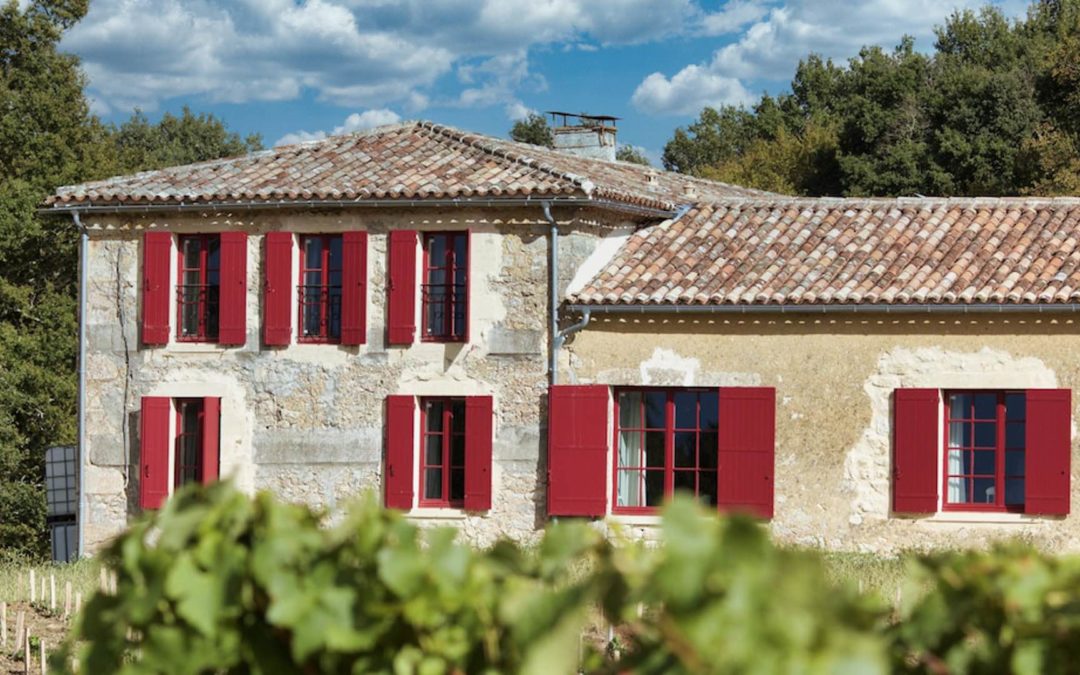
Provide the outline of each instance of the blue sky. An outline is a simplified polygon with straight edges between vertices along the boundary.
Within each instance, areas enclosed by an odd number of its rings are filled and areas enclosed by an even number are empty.
[[[932,48],[932,29],[954,10],[982,6],[981,0],[513,0],[94,0],[87,17],[66,35],[62,47],[82,57],[94,110],[106,120],[121,122],[138,106],[154,120],[164,111],[178,111],[185,105],[220,116],[235,131],[261,133],[267,145],[356,130],[401,119],[426,119],[503,137],[515,119],[531,110],[559,109],[620,116],[620,141],[643,148],[655,162],[674,129],[691,121],[704,105],[749,104],[763,92],[785,89],[799,59],[810,51],[844,61],[866,43],[893,47],[903,34],[914,35],[920,49]],[[1027,3],[1022,0],[996,1],[1009,16],[1021,16]]]

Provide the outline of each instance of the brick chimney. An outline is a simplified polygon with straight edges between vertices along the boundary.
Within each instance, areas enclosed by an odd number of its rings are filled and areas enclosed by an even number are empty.
[[[610,161],[615,161],[617,130],[615,123],[619,118],[610,116],[579,114],[554,111],[546,111],[553,121],[552,130],[555,149],[566,154]]]

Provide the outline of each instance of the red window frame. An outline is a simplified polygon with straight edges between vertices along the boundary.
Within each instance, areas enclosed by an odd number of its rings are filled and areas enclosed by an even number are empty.
[[[189,234],[179,236],[177,240],[177,287],[176,291],[177,305],[177,340],[183,342],[206,342],[215,343],[219,341],[220,323],[219,317],[220,305],[221,273],[220,263],[221,249],[220,234]],[[199,264],[195,267],[186,267],[185,247],[190,242],[199,242]],[[197,325],[195,333],[185,334],[185,311],[192,304],[196,305]],[[199,281],[196,286],[194,303],[188,298],[188,290],[192,285],[185,283],[188,271],[198,273]],[[217,268],[210,265],[210,247],[213,242],[217,242],[218,252]],[[217,283],[210,283],[212,273],[216,273]]]
[[[1026,438],[1026,392],[1019,390],[945,390],[942,396],[943,416],[943,448],[941,464],[942,484],[941,503],[943,511],[1012,512],[1025,512],[1025,502],[1006,504],[1006,491],[1007,481],[1019,481],[1023,487],[1025,479],[1024,474],[1009,473],[1006,458],[1008,452],[1027,452],[1025,439],[1021,447],[1009,447],[1007,432],[1009,426],[1019,426],[1021,440]],[[993,479],[994,502],[949,502],[950,477],[964,480],[965,493],[974,494],[976,483]],[[965,456],[970,456],[970,472],[950,473],[950,451],[959,450]],[[953,417],[951,402],[953,395],[971,395],[971,400],[965,417]],[[995,396],[994,416],[977,416],[976,405],[976,396]],[[970,426],[968,436],[971,442],[953,445],[950,432],[952,423]],[[974,453],[988,453],[994,453],[992,475],[988,470],[977,474],[977,460]],[[1005,402],[1009,396],[1019,396],[1024,398],[1024,414],[1010,416]],[[993,437],[993,446],[979,440],[976,427],[994,424]],[[1021,455],[1020,468],[1024,472],[1025,456]]]
[[[425,232],[423,239],[423,282],[421,286],[421,342],[466,342],[468,335],[469,309],[469,276],[470,238],[468,232],[458,231],[454,232]],[[432,260],[431,249],[433,242],[440,238],[446,238],[444,260]],[[433,325],[428,310],[437,302],[442,305],[442,325]],[[432,283],[433,272],[443,271],[445,282]],[[464,261],[457,259],[459,242],[463,242]],[[455,316],[460,309],[461,325],[455,326]],[[459,272],[463,279],[457,279]]]
[[[620,472],[663,473],[663,499],[669,498],[675,490],[676,475],[692,474],[694,481],[694,495],[701,497],[701,487],[708,483],[710,474],[712,483],[710,508],[717,508],[719,481],[718,465],[719,461],[718,431],[719,395],[718,389],[686,387],[673,388],[655,387],[620,387],[613,390],[614,422],[612,469],[612,514],[656,514],[657,506],[627,506],[619,504]],[[619,467],[620,441],[622,430],[641,433],[641,450],[643,458],[647,452],[647,432],[663,433],[664,447],[664,464],[662,469],[648,468],[642,459],[642,466]],[[642,393],[641,426],[623,428],[620,404],[623,393]],[[676,413],[675,399],[678,394],[693,394],[697,395],[694,426],[679,426]],[[694,434],[694,461],[692,466],[675,467],[676,434]],[[664,428],[649,426],[646,409],[646,395],[660,393],[665,394]],[[702,427],[703,399],[711,398],[713,405],[712,419],[717,420],[717,428]],[[706,459],[712,454],[711,466],[703,460],[703,455]],[[644,474],[638,489],[645,489]]]
[[[202,483],[203,475],[203,445],[205,418],[205,406],[202,398],[180,398],[174,399],[175,413],[174,466],[173,487],[178,488],[190,483]],[[185,423],[193,422],[194,428],[186,428]],[[185,449],[189,451],[185,456]],[[188,417],[189,411],[192,417]]]
[[[418,506],[425,507],[463,508],[465,499],[466,408],[464,397],[420,397],[420,418],[421,428],[419,454],[419,493]],[[438,472],[439,497],[428,497],[429,472]],[[439,430],[430,430],[430,408],[436,404],[441,404]],[[428,451],[429,439],[435,439],[438,447],[438,462],[431,462]],[[451,478],[456,472],[460,477],[460,493],[455,495]],[[460,457],[455,459],[453,449],[455,440],[460,443]]]
[[[344,248],[343,236],[339,234],[321,234],[317,235],[299,235],[299,254],[300,258],[297,294],[298,341],[304,343],[336,344],[341,342],[341,313]],[[320,262],[318,267],[307,267],[306,243],[313,240],[321,240]],[[318,311],[319,330],[316,334],[305,334],[307,313],[309,309]],[[341,253],[338,267],[331,267],[331,246],[336,239]],[[307,300],[306,291],[309,287],[318,289],[318,300],[311,302]],[[320,280],[319,284],[306,284],[308,273],[318,273]],[[338,284],[330,283],[331,277],[336,271]],[[332,316],[336,310],[337,316],[336,325]]]

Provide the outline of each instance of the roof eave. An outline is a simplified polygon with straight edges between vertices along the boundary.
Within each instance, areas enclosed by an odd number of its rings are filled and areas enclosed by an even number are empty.
[[[850,304],[835,303],[807,304],[763,304],[757,305],[741,304],[688,305],[682,304],[569,303],[565,306],[569,311],[596,314],[755,314],[916,314],[921,313],[932,314],[943,313],[968,314],[1071,314],[1080,312],[1080,303],[975,303],[965,304],[917,303],[894,304],[876,303]]]

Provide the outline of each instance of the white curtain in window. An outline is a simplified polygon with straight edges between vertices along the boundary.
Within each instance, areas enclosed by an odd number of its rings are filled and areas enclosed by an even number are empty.
[[[950,477],[948,481],[948,502],[953,503],[964,503],[968,502],[967,489],[968,482],[966,478]],[[964,451],[949,450],[948,469],[950,476],[957,476],[965,473],[963,462]],[[950,447],[963,447],[963,430],[966,423],[950,423],[948,445]]]
[[[642,433],[636,430],[619,432],[618,467],[634,467],[643,465]],[[621,506],[642,506],[641,471],[619,471],[617,475],[617,503]],[[643,426],[642,421],[641,393],[625,393],[620,396],[619,410],[620,416],[620,429],[639,429]]]

